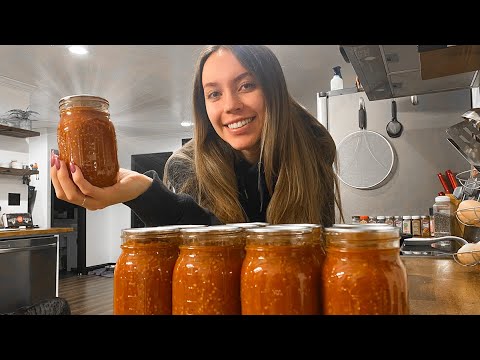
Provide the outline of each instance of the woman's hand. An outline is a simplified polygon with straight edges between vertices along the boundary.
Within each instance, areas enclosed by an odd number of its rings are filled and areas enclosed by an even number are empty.
[[[89,183],[84,177],[79,167],[71,163],[70,167],[71,177],[65,162],[60,160],[57,155],[52,153],[51,158],[51,168],[50,172],[53,186],[54,186],[57,198],[83,207],[89,210],[95,210],[102,209],[110,205],[125,202],[134,199],[146,191],[150,186],[153,180],[147,176],[127,169],[120,169],[117,178],[117,182],[112,186],[103,188],[97,187]]]

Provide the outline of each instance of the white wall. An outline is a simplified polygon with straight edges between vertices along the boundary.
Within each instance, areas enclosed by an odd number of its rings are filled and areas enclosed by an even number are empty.
[[[115,263],[120,253],[121,238],[120,237],[122,229],[131,228],[131,209],[122,204],[117,204],[101,210],[93,211],[87,211],[86,220],[86,266],[88,267],[108,263]],[[136,138],[126,138],[118,136],[117,140],[118,146],[118,154],[120,167],[130,169],[131,167],[131,155],[174,151],[181,147],[181,139],[192,137],[192,134],[175,134],[162,137]]]
[[[18,176],[4,175],[0,175],[0,200],[1,212],[28,212],[28,186],[23,183],[22,177]],[[4,115],[6,111],[13,109],[26,109],[29,105],[31,88],[25,85],[4,78],[0,76],[0,116]],[[13,160],[16,160],[22,164],[29,164],[29,139],[4,136],[0,136],[0,163],[8,163]],[[20,206],[8,206],[8,193],[20,193]]]

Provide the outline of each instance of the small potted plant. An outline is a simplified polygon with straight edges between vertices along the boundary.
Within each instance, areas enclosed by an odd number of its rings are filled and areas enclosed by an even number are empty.
[[[28,130],[32,130],[32,126],[31,121],[35,119],[30,118],[33,114],[39,115],[39,113],[35,111],[30,110],[27,108],[26,110],[14,109],[7,111],[4,115],[1,120],[5,125],[17,127]]]

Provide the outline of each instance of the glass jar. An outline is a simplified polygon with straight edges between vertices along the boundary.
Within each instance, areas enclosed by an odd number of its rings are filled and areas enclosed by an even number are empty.
[[[242,315],[282,315],[321,314],[321,306],[318,291],[319,272],[312,252],[313,234],[312,227],[298,226],[289,226],[283,225],[246,229],[246,255],[242,265],[241,282]]]
[[[121,247],[122,251],[116,263],[114,274],[114,314],[119,315],[133,314],[138,315],[172,315],[172,273],[178,254],[179,228],[175,226],[159,226],[161,227],[138,228],[126,229],[122,231],[122,242]]]
[[[180,252],[173,271],[172,298],[172,314],[177,315],[241,315],[240,288],[240,273],[243,259],[245,254],[243,228],[226,225],[215,225],[198,228],[185,228],[180,230],[181,236]]]
[[[398,228],[389,226],[364,226],[360,225],[355,227],[331,227],[325,229],[326,251],[326,256],[322,272],[324,313],[331,315],[396,315],[409,314],[407,276],[405,267],[400,258],[400,232]]]
[[[449,196],[438,196],[435,198],[435,202],[433,206],[434,230],[434,237],[440,237],[453,235],[452,232],[454,228],[454,222],[456,221],[455,214],[455,209],[454,209]]]
[[[60,159],[66,162],[68,169],[71,161],[75,163],[81,170],[84,177],[93,185],[99,187],[107,187],[116,183],[119,168],[116,137],[114,126],[110,119],[109,108],[109,102],[101,97],[86,95],[73,95],[62,98],[59,103],[60,120],[57,129],[57,136]]]

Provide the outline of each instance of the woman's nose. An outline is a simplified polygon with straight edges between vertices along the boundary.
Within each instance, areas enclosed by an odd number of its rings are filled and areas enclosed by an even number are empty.
[[[240,98],[237,93],[233,92],[227,92],[226,96],[225,97],[225,104],[224,108],[225,112],[234,112],[239,110],[242,108],[243,104]]]

